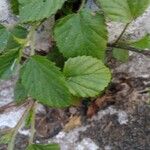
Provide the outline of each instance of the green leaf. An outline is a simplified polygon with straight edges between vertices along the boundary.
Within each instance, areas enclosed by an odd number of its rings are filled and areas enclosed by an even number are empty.
[[[16,84],[14,92],[14,98],[15,102],[19,104],[23,102],[27,99],[28,96],[27,92],[24,87],[21,83],[21,79],[19,79]]]
[[[12,35],[16,38],[21,39],[25,39],[26,38],[28,34],[27,29],[23,28],[25,27],[19,26],[17,26],[11,30]]]
[[[94,13],[88,9],[84,9],[78,13],[69,15],[59,20],[59,21],[56,25],[54,32],[55,39],[58,47],[65,57],[69,58],[70,57],[74,57],[80,55],[88,55],[102,59],[104,58],[107,40],[107,32],[104,17],[103,15]]]
[[[7,72],[8,74],[8,70],[11,74],[12,71],[13,73],[15,60],[18,56],[18,51],[19,53],[18,49],[14,49],[16,50],[12,50],[8,52],[3,54],[4,55],[0,55],[0,78],[2,78]]]
[[[9,40],[10,34],[4,26],[0,25],[0,52],[2,52],[6,47]]]
[[[150,35],[149,34],[145,36],[141,39],[137,41],[131,42],[129,44],[134,47],[136,48],[143,49],[150,49]]]
[[[24,44],[26,41],[26,40],[28,33],[27,29],[23,28],[25,27],[19,26],[17,26],[10,31],[15,41],[20,44]]]
[[[40,56],[34,56],[30,58],[29,59],[22,69],[21,72],[21,80],[23,85],[27,91],[29,96],[46,105],[54,107],[66,107],[70,105],[71,105],[72,100],[66,84],[65,79],[63,75],[55,65],[44,57]]]
[[[0,53],[7,49],[7,50],[9,49],[13,49],[17,47],[19,47],[22,42],[22,39],[23,41],[26,37],[28,33],[26,29],[20,26],[17,26],[11,30],[9,30],[2,25],[0,25]],[[20,41],[21,39],[21,43]]]
[[[9,68],[3,73],[3,75],[1,76],[1,79],[3,79],[3,80],[7,80],[14,76],[17,75],[17,70],[18,70],[19,63],[18,65],[17,58],[14,61],[12,64],[10,68]],[[18,57],[18,56],[17,56]]]
[[[6,134],[1,135],[0,140],[0,144],[7,144],[11,141],[12,137],[12,132],[11,131],[8,133],[4,133]]]
[[[19,13],[20,11],[20,18],[21,22],[30,22],[42,20],[42,19],[47,18],[56,13],[58,9],[60,9],[64,3],[66,1],[64,0],[18,0],[20,4]]]
[[[123,22],[128,23],[134,20],[138,17],[143,14],[146,9],[150,4],[150,0],[97,0],[97,1],[100,5],[106,15],[111,19],[115,21],[119,21]]]
[[[114,48],[113,51],[113,57],[119,61],[121,62],[125,62],[128,61],[129,55],[129,51],[118,48]]]
[[[10,0],[10,2],[11,8],[14,14],[17,15],[19,14],[19,4],[18,0]]]
[[[97,95],[102,91],[103,91],[106,86],[107,88],[109,81],[110,83],[111,75],[110,70],[106,67],[104,65],[101,61],[101,60],[94,58],[90,56],[79,56],[77,57],[68,59],[68,60],[65,64],[64,69],[63,71],[66,77],[67,83],[68,81],[68,86],[70,91],[74,96],[85,97],[93,97]]]
[[[33,109],[35,108],[32,108],[29,112],[26,118],[25,123],[25,127],[28,128],[30,127],[32,120],[33,118],[34,120],[33,115]]]
[[[39,144],[31,144],[33,145],[29,145],[27,149],[28,150],[60,150],[60,148],[58,144],[49,144],[45,145]]]

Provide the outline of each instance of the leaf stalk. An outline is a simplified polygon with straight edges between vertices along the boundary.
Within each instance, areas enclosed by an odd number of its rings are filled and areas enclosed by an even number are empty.
[[[150,50],[138,49],[130,46],[124,45],[112,44],[108,44],[106,45],[110,48],[118,48],[130,51],[142,54],[148,57],[150,57]]]
[[[33,144],[35,132],[36,131],[35,128],[35,124],[36,114],[37,102],[35,102],[32,108],[33,111],[31,123],[31,135],[29,140],[29,144]]]
[[[18,131],[23,123],[28,113],[32,107],[33,103],[33,101],[30,101],[29,105],[28,105],[26,110],[24,112],[22,116],[14,129],[12,137],[10,143],[8,145],[8,150],[14,150],[15,143],[15,139],[17,135]]]
[[[130,23],[127,23],[121,33],[117,39],[114,43],[115,44],[117,44],[120,40],[124,34]]]

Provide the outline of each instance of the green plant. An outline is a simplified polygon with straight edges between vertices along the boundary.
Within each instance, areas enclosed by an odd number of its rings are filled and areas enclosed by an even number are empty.
[[[78,1],[80,0],[11,0],[11,7],[14,13],[20,17],[17,26],[9,29],[0,24],[0,78],[6,79],[19,72],[19,77],[15,89],[15,100],[18,104],[23,103],[27,104],[26,110],[14,130],[11,131],[12,134],[6,134],[2,138],[8,141],[8,150],[13,150],[15,138],[18,130],[25,119],[28,118],[27,123],[31,128],[31,137],[30,137],[28,150],[59,149],[59,147],[55,145],[37,145],[33,144],[35,129],[35,111],[37,103],[38,102],[51,107],[68,107],[75,104],[78,99],[82,98],[98,96],[108,85],[111,79],[111,74],[109,69],[105,66],[107,57],[106,53],[107,47],[111,50],[113,57],[120,61],[126,61],[128,58],[128,50],[138,52],[150,56],[149,50],[150,48],[150,35],[147,35],[138,41],[122,41],[122,36],[131,22],[141,15],[150,4],[150,0],[97,0],[96,3],[101,9],[97,11],[94,11],[85,7],[86,0]],[[37,55],[35,47],[35,38],[34,40],[36,29],[49,17],[53,25],[54,22],[52,37],[54,38],[53,49],[45,56]],[[108,19],[125,23],[125,28],[114,43],[108,43],[108,35],[106,22]],[[30,44],[30,52],[29,56],[25,57],[25,48]],[[27,30],[26,24],[31,25]]]

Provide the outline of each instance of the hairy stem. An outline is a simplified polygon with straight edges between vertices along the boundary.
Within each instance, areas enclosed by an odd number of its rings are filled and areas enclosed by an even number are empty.
[[[130,23],[127,23],[124,28],[123,30],[117,39],[114,43],[115,44],[117,44],[122,37],[128,27]]]
[[[35,52],[35,34],[36,26],[32,26],[30,30],[29,37],[29,43],[31,47],[30,57],[31,56],[33,56]]]
[[[32,114],[31,127],[31,135],[29,140],[29,144],[33,144],[35,132],[35,124],[36,112],[37,102],[35,102],[32,108],[33,112],[32,110]]]
[[[21,59],[23,55],[24,50],[29,44],[31,47],[31,49],[30,56],[34,55],[35,51],[35,31],[40,24],[40,23],[33,25],[30,30],[28,35],[26,41],[20,49],[19,52],[18,62],[21,62]]]
[[[148,57],[150,57],[150,51],[148,50],[138,49],[130,46],[124,45],[108,44],[106,45],[110,48],[119,48],[130,51],[142,54]]]
[[[0,107],[0,113],[2,113],[8,109],[10,109],[14,107],[17,107],[18,105],[16,103],[12,102],[9,103],[5,105]],[[28,102],[26,102],[18,106],[20,107],[24,107],[22,106],[26,107],[27,104],[28,106]]]
[[[27,108],[24,112],[22,116],[14,129],[12,137],[10,143],[8,145],[8,150],[14,150],[15,143],[15,139],[18,132],[18,131],[23,123],[25,119],[33,104],[32,100],[27,107]]]

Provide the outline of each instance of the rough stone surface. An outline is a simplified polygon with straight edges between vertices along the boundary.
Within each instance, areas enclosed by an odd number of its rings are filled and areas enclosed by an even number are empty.
[[[5,81],[0,81],[0,106],[2,106],[12,101],[13,97],[13,95],[14,89],[13,89],[15,82],[14,84],[13,80],[9,80]]]

